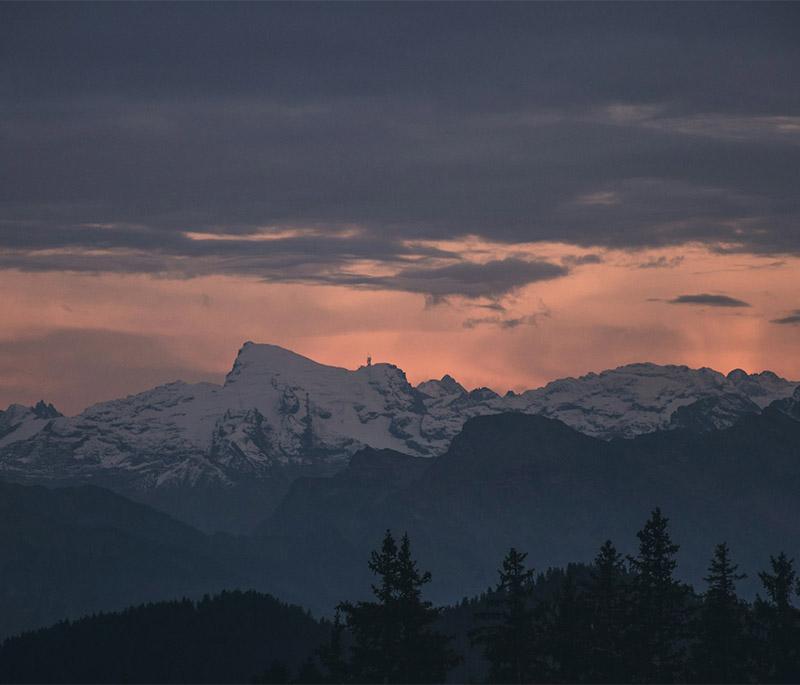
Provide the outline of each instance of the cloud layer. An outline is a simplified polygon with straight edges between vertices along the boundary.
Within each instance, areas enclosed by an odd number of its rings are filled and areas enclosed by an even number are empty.
[[[0,94],[8,104],[0,114],[0,154],[6,162],[0,180],[0,268],[154,273],[181,277],[233,273],[272,280],[403,287],[413,292],[483,294],[557,275],[555,267],[510,265],[509,285],[453,255],[448,263],[419,261],[438,256],[419,244],[471,235],[507,244],[555,241],[586,247],[635,249],[700,243],[718,251],[800,254],[800,212],[796,190],[800,165],[800,96],[794,80],[800,53],[795,33],[800,7],[791,4],[714,6],[468,5],[263,5],[248,6],[1,6]],[[370,278],[381,268],[397,277],[392,281]]]

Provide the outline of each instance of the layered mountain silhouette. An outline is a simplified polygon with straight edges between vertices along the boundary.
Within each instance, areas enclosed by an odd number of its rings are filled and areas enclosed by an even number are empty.
[[[596,374],[554,381],[542,388],[502,397],[485,387],[469,391],[449,376],[411,386],[402,370],[391,364],[374,364],[351,370],[323,365],[279,347],[245,343],[223,385],[172,383],[132,396],[92,406],[75,417],[64,417],[44,401],[31,408],[15,404],[0,414],[0,476],[6,480],[53,485],[97,484],[158,508],[206,530],[251,531],[279,503],[296,477],[330,475],[346,467],[351,456],[366,448],[391,450],[412,456],[430,458],[444,454],[466,421],[474,417],[509,412],[539,415],[559,420],[586,435],[607,440],[674,428],[701,432],[730,426],[743,415],[758,414],[773,401],[789,398],[796,385],[767,371],[751,375],[737,369],[726,376],[710,369],[634,364]]]
[[[220,554],[223,548],[210,537],[161,513],[101,488],[91,486],[51,489],[0,482],[0,636],[47,624],[59,619],[79,616],[101,610],[118,609],[132,603],[199,593],[244,582],[237,573],[244,567],[233,554]]]
[[[276,508],[264,506],[264,521],[253,536],[207,535],[150,508],[97,487],[48,488],[10,484],[0,485],[0,589],[0,634],[148,600],[193,597],[224,588],[255,588],[328,615],[341,599],[363,597],[371,581],[364,562],[387,528],[410,532],[420,564],[433,572],[432,599],[449,603],[495,584],[498,561],[511,545],[528,551],[531,564],[540,569],[592,558],[600,544],[609,537],[624,551],[633,552],[636,532],[656,505],[670,515],[673,538],[681,544],[678,574],[688,581],[700,582],[714,543],[725,540],[748,577],[741,588],[751,595],[770,554],[784,549],[790,556],[800,552],[800,392],[774,402],[758,413],[749,413],[727,428],[662,430],[629,439],[604,440],[583,434],[559,420],[517,412],[469,418],[443,455],[426,459],[386,449],[362,448],[345,467],[332,475],[296,478]]]
[[[303,539],[332,539],[343,552],[332,557],[332,573],[339,558],[363,559],[385,526],[408,531],[434,577],[432,592],[438,601],[454,601],[454,589],[464,594],[476,593],[495,582],[497,561],[510,546],[525,549],[539,569],[575,561],[590,561],[600,544],[610,537],[626,553],[635,550],[635,533],[656,505],[670,515],[675,539],[681,543],[679,574],[698,584],[704,575],[713,544],[726,540],[749,577],[741,587],[752,594],[757,586],[756,573],[776,551],[800,552],[800,393],[788,400],[778,401],[759,414],[748,414],[731,427],[697,432],[686,430],[661,431],[628,440],[604,441],[581,434],[558,420],[519,414],[484,416],[469,420],[446,453],[433,461],[418,477],[418,460],[393,454],[393,479],[381,481],[381,489],[365,487],[373,464],[385,463],[389,455],[359,454],[347,470],[332,478],[299,479],[259,533],[267,546],[281,542],[303,556]],[[363,583],[354,564],[351,572]]]

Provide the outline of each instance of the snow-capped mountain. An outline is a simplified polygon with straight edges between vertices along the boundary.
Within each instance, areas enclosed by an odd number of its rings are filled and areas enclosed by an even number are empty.
[[[15,433],[15,441],[34,434],[52,419],[63,416],[52,405],[39,401],[35,406],[30,407],[19,404],[12,404],[4,411],[0,411],[0,443],[5,436]]]
[[[361,447],[388,448],[420,457],[441,454],[469,417],[512,410],[557,418],[586,434],[604,438],[627,437],[669,427],[720,427],[729,425],[745,412],[757,412],[773,401],[791,397],[796,385],[769,372],[751,375],[737,369],[726,376],[710,369],[636,364],[577,378],[560,379],[538,389],[502,397],[486,388],[469,391],[449,376],[411,386],[402,370],[391,364],[373,364],[353,370],[323,365],[278,346],[245,343],[223,385],[173,382],[136,395],[95,405],[74,417],[64,417],[44,402],[30,408],[14,405],[0,415],[0,472],[12,477],[39,480],[114,482],[117,486],[141,490],[181,484],[219,483],[228,484],[270,476],[286,467],[342,464]]]
[[[550,383],[543,388],[525,392],[516,400],[510,400],[523,412],[540,414],[560,420],[582,432],[597,437],[628,437],[657,430],[685,426],[680,419],[689,409],[696,419],[703,414],[708,429],[728,427],[743,413],[757,412],[776,400],[790,396],[798,384],[781,378],[768,370],[753,375],[736,368],[726,376],[710,368],[693,369],[683,366],[638,363],[576,378],[561,379]],[[673,418],[680,408],[684,410]]]

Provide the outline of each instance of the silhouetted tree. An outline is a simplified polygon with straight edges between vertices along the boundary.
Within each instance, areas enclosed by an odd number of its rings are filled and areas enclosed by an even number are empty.
[[[545,641],[547,651],[550,657],[550,677],[554,680],[568,683],[581,682],[587,676],[589,652],[588,638],[589,632],[588,608],[584,596],[579,592],[571,567],[568,566],[555,599],[551,604],[546,625],[547,637]]]
[[[337,608],[331,630],[329,641],[318,649],[318,656],[324,670],[323,681],[334,685],[347,682],[349,675],[348,665],[344,653],[343,637],[344,627],[341,621],[341,612]]]
[[[677,675],[682,664],[681,643],[685,612],[686,590],[673,576],[676,565],[675,555],[680,547],[671,540],[668,530],[668,520],[657,507],[642,529],[637,534],[639,541],[639,554],[630,560],[633,577],[633,597],[634,613],[632,620],[634,628],[629,643],[632,660],[629,666],[633,679],[648,682],[671,682]]]
[[[693,650],[693,669],[695,678],[703,682],[717,682],[721,683],[740,682],[748,671],[748,645],[746,629],[746,608],[736,595],[736,582],[747,576],[737,573],[738,566],[732,563],[728,546],[724,542],[716,546],[705,580],[707,587],[698,616],[693,626],[696,634],[696,640]]]
[[[723,682],[800,682],[800,610],[795,606],[800,589],[793,561],[783,553],[770,559],[770,569],[759,574],[764,590],[752,606],[738,599],[735,586],[741,577],[725,543],[716,546],[705,579],[707,588],[701,597],[674,580],[676,546],[670,539],[666,518],[656,509],[639,534],[639,552],[627,568],[611,542],[604,543],[592,566],[572,565],[535,575],[526,565],[526,555],[512,548],[503,560],[497,587],[440,612],[421,597],[431,575],[418,570],[407,534],[398,544],[388,530],[380,549],[370,555],[369,567],[376,575],[373,601],[341,604],[333,623],[315,620],[307,611],[254,592],[226,592],[194,602],[187,599],[151,604],[69,621],[7,639],[0,646],[0,682],[248,682],[277,683],[442,682],[449,675],[470,682],[485,676],[493,682]],[[449,672],[457,660],[444,633],[456,635],[463,646],[480,645],[485,659],[474,650],[459,672]]]
[[[511,548],[502,563],[502,567],[499,571],[500,580],[493,597],[489,600],[494,610],[480,613],[478,619],[492,621],[492,625],[482,627],[475,632],[475,642],[483,645],[485,657],[490,663],[489,678],[491,682],[523,683],[531,681],[540,669],[539,660],[534,653],[536,646],[536,624],[532,601],[534,571],[525,567],[526,554]]]
[[[756,617],[762,631],[762,644],[759,678],[769,682],[785,683],[800,682],[800,631],[798,627],[798,610],[792,605],[792,597],[795,591],[796,573],[794,569],[794,561],[781,552],[777,557],[770,557],[771,573],[766,571],[758,573],[766,594],[766,598],[757,597],[754,608]]]
[[[390,531],[386,531],[381,550],[372,552],[369,567],[381,582],[372,586],[377,602],[342,603],[340,607],[354,641],[351,651],[350,673],[356,682],[399,683],[422,683],[443,682],[449,669],[457,663],[458,658],[449,645],[451,639],[432,629],[440,611],[421,598],[421,588],[431,580],[430,572],[421,573],[411,555],[409,538],[404,534],[399,549]]]
[[[586,591],[586,601],[589,617],[587,681],[599,683],[611,683],[622,682],[627,676],[625,656],[628,632],[628,596],[629,584],[622,555],[618,553],[611,541],[607,540],[601,548],[595,559]]]

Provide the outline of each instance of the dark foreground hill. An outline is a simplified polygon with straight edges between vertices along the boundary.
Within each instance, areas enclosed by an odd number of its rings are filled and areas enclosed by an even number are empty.
[[[275,664],[296,673],[300,666],[327,637],[330,629],[328,624],[317,621],[299,607],[287,605],[270,596],[253,592],[225,592],[194,602],[187,599],[143,605],[117,613],[100,614],[56,625],[7,640],[0,649],[0,682],[117,682],[152,683],[156,682],[245,683],[265,675],[281,680],[280,668],[269,674]]]

